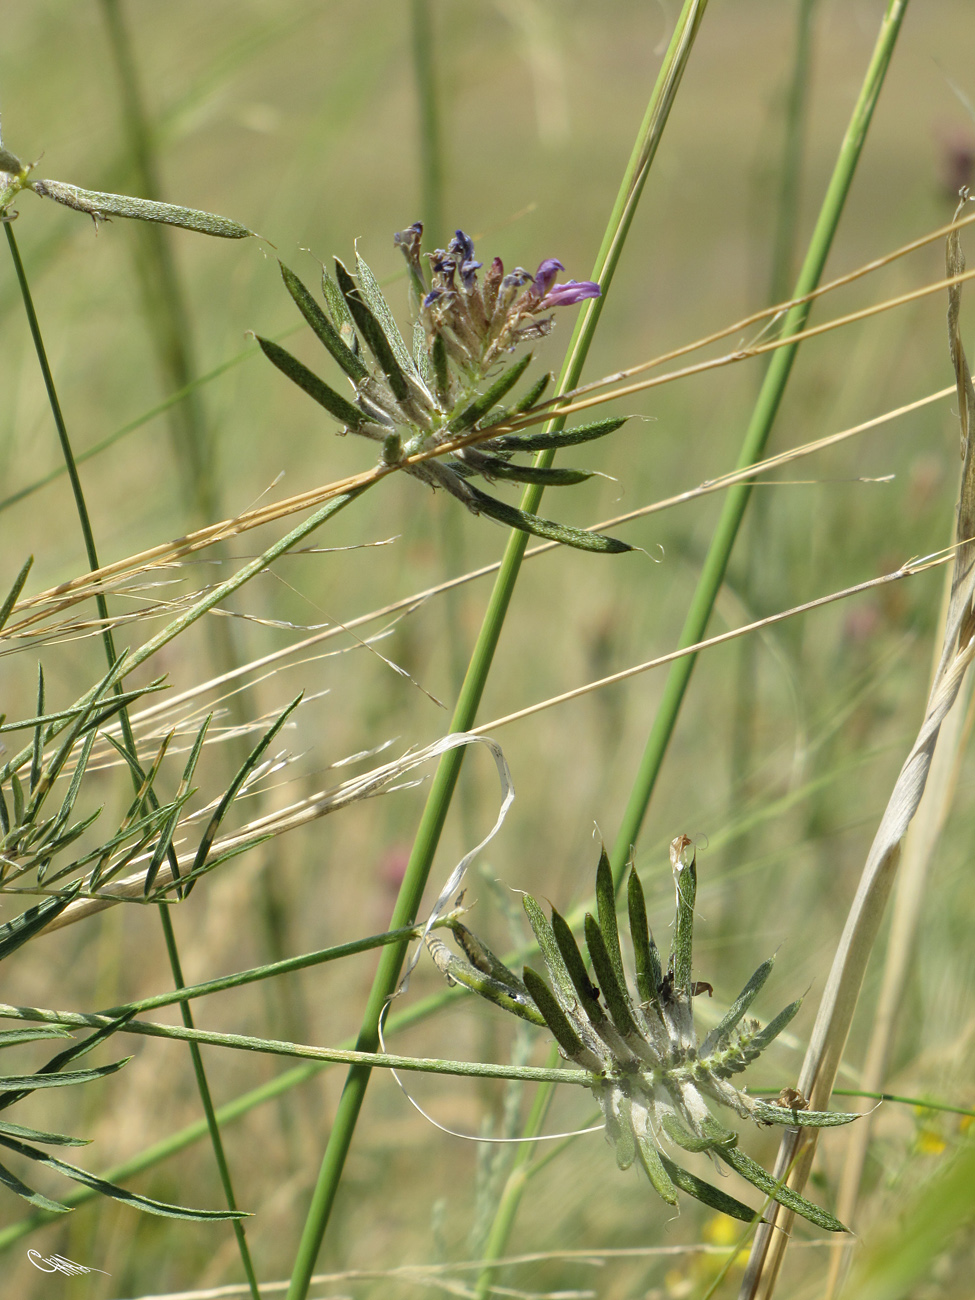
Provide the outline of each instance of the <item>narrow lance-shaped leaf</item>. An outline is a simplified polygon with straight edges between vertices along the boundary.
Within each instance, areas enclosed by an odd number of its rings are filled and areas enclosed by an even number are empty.
[[[109,1038],[133,1016],[134,1010],[128,1010],[80,1041],[75,1041],[53,1057],[32,1075],[25,1077],[23,1086],[11,1091],[5,1091],[0,1099],[0,1109],[6,1109],[28,1096],[38,1087],[58,1086],[58,1082],[75,1082],[82,1083],[114,1073],[123,1068],[131,1058],[127,1057],[92,1071],[77,1071],[65,1073],[65,1067],[91,1052]]]
[[[516,412],[523,413],[532,409],[540,400],[553,377],[552,372],[546,372],[531,386],[526,394],[516,403],[514,408]]]
[[[298,276],[283,263],[279,262],[283,280],[290,294],[310,327],[344,372],[354,382],[359,382],[368,376],[369,371],[359,357],[355,355],[342,339],[338,331]]]
[[[75,768],[66,794],[59,809],[47,839],[53,840],[67,823],[80,792],[91,753],[97,734],[96,730],[91,730],[85,737],[75,763]],[[98,809],[94,815],[98,816]],[[86,823],[90,820],[85,818]]]
[[[80,890],[82,882],[77,880],[60,897],[48,899],[27,910],[19,916],[0,927],[0,960],[4,959],[41,930],[67,907]]]
[[[758,1217],[756,1212],[740,1201],[715,1187],[686,1170],[661,1154],[660,1159],[662,1165],[676,1186],[710,1208],[743,1222],[752,1222]]]
[[[654,1189],[667,1204],[674,1205],[678,1204],[677,1191],[671,1176],[670,1162],[665,1163],[652,1138],[640,1128],[635,1131],[637,1151],[642,1165]]]
[[[624,987],[618,982],[616,972],[599,925],[591,914],[585,914],[585,930],[587,945],[595,974],[614,1024],[625,1039],[638,1034],[627,994]]]
[[[50,710],[41,717],[33,716],[12,722],[0,722],[0,734],[33,728],[40,722],[46,725],[45,744],[61,729],[54,724],[65,725],[80,714],[85,714],[87,720],[81,730],[98,728],[123,707],[146,695],[166,688],[165,682],[160,681],[134,690],[112,695],[110,703],[103,704],[101,712],[91,713],[91,694],[82,702],[63,710]]]
[[[597,910],[596,914],[608,954],[621,989],[626,991],[626,981],[623,967],[616,912],[616,897],[612,869],[604,844],[601,848],[596,875],[595,891]]]
[[[270,340],[256,335],[256,339],[263,352],[276,367],[338,420],[355,431],[363,424],[365,417],[359,409],[342,397],[286,350]]]
[[[47,1131],[34,1129],[6,1122],[0,1122],[0,1133],[19,1139],[40,1142],[51,1145],[64,1146],[83,1146],[89,1144],[90,1139],[78,1138]]]
[[[543,980],[532,968],[524,966],[523,981],[559,1046],[568,1057],[577,1061],[585,1059],[588,1054],[583,1044],[556,999]]]
[[[65,736],[33,788],[32,799],[27,811],[27,820],[33,819],[73,751],[78,737],[90,722],[103,693],[108,687],[113,677],[118,660],[115,666],[100,680],[84,706],[68,725]],[[43,714],[43,707],[38,713]]]
[[[591,981],[580,950],[568,924],[559,912],[553,906],[551,924],[554,937],[578,997],[590,1021],[597,1025],[605,1019],[599,1000],[599,990]]]
[[[464,951],[470,963],[478,970],[511,987],[524,991],[521,981],[492,951],[465,926],[455,919],[448,921],[450,930]]]
[[[676,884],[677,904],[673,945],[671,958],[675,989],[689,998],[691,994],[693,920],[696,895],[696,853],[688,837],[681,835],[671,843],[670,855]]]
[[[0,631],[6,623],[16,603],[25,584],[33,563],[33,555],[30,555],[18,574],[10,590],[0,606]]]
[[[340,260],[335,258],[336,278],[356,327],[385,374],[395,398],[400,402],[408,399],[410,390],[403,370],[381,326],[366,304],[355,281]]]
[[[473,401],[459,414],[451,420],[450,428],[453,434],[459,434],[471,428],[499,402],[518,382],[532,360],[532,354],[528,353],[517,362],[502,373],[496,381],[482,394]]]
[[[562,467],[526,466],[511,463],[488,453],[480,452],[477,469],[488,477],[506,481],[540,485],[549,487],[570,486],[586,481],[592,477],[594,472]]]
[[[554,935],[552,928],[537,901],[530,894],[524,894],[523,899],[523,906],[552,981],[555,994],[564,1010],[571,1013],[578,1004],[575,986]]]
[[[414,323],[413,334],[413,355],[416,366],[422,380],[429,385],[431,381],[431,366],[430,359],[427,349],[425,331],[421,322],[418,318]]]
[[[32,796],[40,782],[42,769],[43,742],[43,724],[38,724],[34,730],[29,790]],[[36,713],[39,718],[44,715],[44,679],[43,666],[38,662],[37,706]],[[28,820],[32,820],[32,814],[35,809],[33,798],[28,815]]]
[[[750,1045],[752,1049],[759,1053],[765,1050],[791,1021],[801,1007],[802,999],[798,999],[784,1009],[762,1030],[752,1039]]]
[[[71,1031],[65,1027],[55,1026],[32,1026],[29,1027],[0,1031],[0,1050],[7,1047],[29,1042],[55,1038],[63,1039],[72,1037]]]
[[[643,887],[635,869],[631,867],[627,888],[629,920],[635,960],[637,989],[642,1001],[659,1009],[659,988],[661,980],[661,969],[658,951],[653,941],[648,922]]]
[[[447,402],[450,388],[447,350],[443,335],[438,333],[434,339],[431,351],[431,356],[435,385],[438,397],[443,402]]]
[[[334,280],[323,263],[322,270],[322,287],[325,300],[332,319],[338,327],[341,339],[353,354],[358,357],[360,353],[360,345],[353,321],[344,297]]]
[[[411,375],[416,379],[420,379],[415,363],[407,347],[377,280],[366,262],[356,252],[357,281],[361,294],[381,328],[404,372]]]
[[[688,1152],[697,1153],[708,1151],[714,1147],[716,1142],[726,1143],[737,1141],[735,1133],[717,1125],[704,1136],[696,1135],[681,1123],[673,1111],[658,1107],[658,1112],[661,1124],[668,1137],[677,1145]]]
[[[253,236],[255,232],[237,222],[215,214],[171,204],[130,196],[86,190],[60,181],[42,179],[30,183],[29,188],[37,194],[89,215],[96,221],[119,217],[177,226],[212,236],[235,239]]]
[[[629,417],[617,417],[603,420],[573,429],[529,434],[503,434],[490,441],[490,445],[504,451],[514,451],[533,452],[541,450],[556,449],[580,444],[596,440],[614,432],[624,424]]]
[[[18,1100],[36,1090],[78,1085],[92,1082],[115,1073],[126,1065],[132,1057],[128,1057],[104,1066],[75,1071],[65,1071],[55,1074],[36,1073],[25,1075],[0,1075],[0,1107],[5,1108],[12,1103],[5,1094],[16,1091],[19,1095],[13,1100]]]
[[[722,1046],[744,1015],[765,983],[774,965],[774,959],[768,959],[756,970],[724,1017],[707,1035],[700,1049],[700,1057],[705,1058],[717,1047]]]
[[[805,1127],[816,1128],[841,1126],[863,1117],[856,1113],[832,1111],[813,1111],[788,1108],[756,1100],[752,1112],[755,1119],[766,1123],[789,1127]]]
[[[189,792],[190,785],[204,744],[205,737],[212,719],[212,714],[206,717],[198,732],[184,767],[177,795],[177,804],[161,832],[147,868],[144,886],[144,895],[148,896],[163,861],[170,852],[173,837],[182,805],[181,801]],[[174,874],[178,874],[178,865],[173,854]]]
[[[54,1201],[31,1188],[0,1163],[0,1183],[29,1203],[40,1209],[55,1213],[70,1213],[70,1207]]]
[[[473,964],[456,956],[439,937],[429,933],[424,942],[436,966],[450,983],[459,984],[502,1008],[540,1027],[546,1024],[545,1018],[537,1008],[521,980],[505,968],[507,979],[487,973]]]
[[[14,808],[14,821],[15,825],[19,826],[23,825],[25,806],[25,802],[23,788],[22,784],[16,772],[11,772],[10,776],[11,782],[11,790],[13,798]]]
[[[39,1149],[0,1134],[0,1144],[38,1163],[56,1170],[74,1181],[115,1200],[156,1215],[184,1220],[224,1220],[248,1217],[246,1212],[225,1210],[195,1210],[166,1203],[137,1194],[60,1160]]]
[[[733,1146],[716,1144],[714,1148],[715,1154],[765,1195],[770,1196],[780,1204],[826,1231],[835,1232],[847,1232],[846,1228],[835,1216],[814,1204],[782,1182],[778,1182],[759,1164]]]
[[[198,847],[191,871],[195,871],[203,866],[213,840],[226,813],[247,777],[288,718],[298,706],[303,696],[303,691],[286,707],[251,752],[236,774],[211,817]]]
[[[594,553],[617,554],[634,550],[632,546],[616,539],[602,534],[575,529],[515,508],[490,496],[472,485],[468,485],[467,490],[472,496],[477,511],[512,528],[577,549]]]

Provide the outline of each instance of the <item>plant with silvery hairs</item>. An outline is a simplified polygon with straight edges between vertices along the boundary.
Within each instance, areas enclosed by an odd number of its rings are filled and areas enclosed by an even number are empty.
[[[531,353],[512,361],[516,347],[551,331],[553,310],[600,296],[595,281],[556,283],[562,262],[545,258],[534,275],[519,267],[507,274],[498,257],[481,280],[472,240],[459,229],[446,248],[421,256],[422,224],[416,223],[393,237],[407,260],[414,313],[412,349],[408,348],[372,271],[357,252],[354,275],[336,258],[334,277],[322,267],[323,308],[293,270],[281,263],[283,280],[299,311],[353,386],[352,400],[343,396],[281,346],[258,335],[258,343],[273,364],[350,431],[381,443],[383,463],[400,468],[434,488],[443,488],[470,509],[514,528],[582,550],[616,553],[633,549],[615,538],[567,527],[511,506],[470,483],[471,478],[555,487],[577,484],[592,476],[589,471],[519,463],[513,457],[590,441],[618,430],[626,417],[604,419],[570,430],[520,431],[539,405],[551,377],[544,374],[509,408],[501,405],[531,365]]]
[[[642,884],[635,870],[630,871],[627,894],[637,996],[633,997],[624,971],[610,862],[603,850],[596,875],[596,915],[585,914],[584,931],[591,967],[586,964],[569,924],[553,906],[550,921],[532,895],[524,895],[524,907],[550,981],[526,965],[521,979],[455,918],[449,924],[466,960],[457,956],[433,933],[425,941],[435,962],[451,983],[459,983],[521,1018],[550,1029],[561,1055],[591,1073],[591,1088],[602,1110],[606,1133],[622,1170],[638,1161],[662,1200],[676,1206],[679,1191],[746,1223],[756,1218],[755,1210],[687,1170],[668,1155],[667,1146],[707,1155],[733,1169],[762,1193],[827,1231],[846,1231],[838,1219],[780,1182],[739,1149],[737,1133],[721,1124],[711,1112],[715,1103],[759,1124],[815,1128],[845,1124],[858,1117],[848,1112],[810,1111],[797,1091],[784,1089],[776,1105],[752,1096],[731,1082],[763,1052],[794,1017],[802,1000],[794,1001],[766,1025],[745,1016],[772,969],[772,958],[761,964],[724,1016],[698,1046],[691,1000],[712,987],[692,979],[693,916],[696,892],[696,858],[690,839],[681,835],[670,845],[677,900],[672,950],[665,970],[648,924]]]

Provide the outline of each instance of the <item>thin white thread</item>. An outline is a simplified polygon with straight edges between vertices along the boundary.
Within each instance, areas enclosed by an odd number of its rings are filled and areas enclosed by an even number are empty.
[[[486,837],[464,856],[451,873],[426,921],[415,951],[393,996],[398,997],[407,990],[410,976],[421,955],[426,937],[431,931],[448,903],[456,893],[469,864],[480,851],[494,838],[504,821],[515,795],[511,774],[500,746],[491,738],[466,732],[460,732],[449,735],[424,751],[424,757],[440,755],[453,748],[473,743],[486,744],[494,758],[501,784],[503,799],[494,825]]]
[[[426,1112],[409,1092],[395,1069],[390,1069],[390,1073],[411,1105],[435,1128],[446,1134],[470,1141],[498,1144],[518,1144],[561,1139],[604,1131],[603,1123],[580,1130],[529,1137],[519,1137],[507,1138],[476,1135],[461,1132],[442,1125]],[[382,1027],[390,1004],[388,1000],[379,1018],[378,1031],[381,1052],[386,1055],[386,1050]]]

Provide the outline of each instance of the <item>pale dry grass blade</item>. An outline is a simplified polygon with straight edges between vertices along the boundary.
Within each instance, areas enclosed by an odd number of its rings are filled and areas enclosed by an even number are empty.
[[[168,545],[130,557],[100,570],[98,581],[90,583],[88,574],[22,601],[15,609],[22,611],[33,608],[34,612],[14,625],[7,625],[0,640],[10,640],[10,648],[0,650],[0,656],[57,636],[92,634],[105,626],[100,620],[70,620],[45,627],[44,620],[96,595],[122,590],[121,583],[129,577],[179,563],[182,557],[162,553]],[[691,502],[833,446],[950,396],[957,390],[953,384],[840,431],[785,450],[745,468],[727,472],[674,495],[588,526],[584,531],[597,532]],[[248,664],[242,665],[195,687],[177,698],[182,700],[281,659],[372,620],[415,607],[431,597],[445,593],[478,578],[497,572],[501,562],[495,562],[371,611]],[[545,542],[526,551],[525,560],[558,549],[559,542]],[[198,592],[179,602],[181,607],[189,606],[204,593]],[[212,544],[203,540],[195,550]],[[126,614],[118,622],[132,620]]]
[[[898,867],[904,838],[924,792],[940,730],[955,702],[975,651],[975,447],[969,434],[975,407],[975,393],[961,342],[959,321],[961,281],[958,271],[965,266],[956,230],[948,238],[946,260],[950,283],[948,321],[951,358],[955,372],[962,443],[963,469],[956,523],[956,557],[946,620],[943,647],[920,731],[898,777],[873,842],[828,977],[798,1083],[799,1089],[815,1109],[828,1102],[866,971]],[[759,1228],[741,1292],[742,1300],[758,1295],[764,1300],[771,1297],[788,1242],[790,1217],[773,1209]],[[788,1175],[788,1185],[800,1191],[809,1177],[816,1148],[815,1136],[797,1132],[787,1134],[781,1143],[774,1174],[777,1179]]]
[[[873,1017],[874,1025],[859,1085],[867,1094],[884,1091],[894,1034],[898,1026],[922,904],[943,828],[953,803],[961,763],[972,728],[972,676],[968,675],[942,727],[923,795],[906,836],[894,901],[882,983]],[[850,1130],[847,1152],[837,1193],[836,1214],[845,1224],[855,1224],[863,1171],[872,1134],[875,1103],[869,1102],[862,1120]],[[838,1295],[843,1274],[852,1261],[851,1241],[833,1242],[826,1300]]]

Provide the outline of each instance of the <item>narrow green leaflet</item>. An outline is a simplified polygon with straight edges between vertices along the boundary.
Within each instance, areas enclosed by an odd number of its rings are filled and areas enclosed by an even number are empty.
[[[459,434],[471,428],[496,405],[518,382],[532,360],[532,354],[528,353],[512,366],[503,372],[495,382],[481,395],[473,401],[458,415],[452,419],[450,426],[452,433]]]
[[[77,881],[67,888],[60,897],[47,899],[24,912],[13,920],[0,927],[0,960],[4,959],[41,930],[67,907],[81,889],[82,881]]]
[[[593,441],[613,433],[625,424],[629,417],[617,417],[603,420],[569,430],[537,433],[517,433],[500,435],[490,442],[491,447],[504,451],[529,452],[567,447]]]
[[[310,327],[344,372],[355,383],[368,377],[368,369],[343,341],[338,331],[303,283],[283,262],[279,262],[283,280],[290,294]]]
[[[254,236],[255,232],[237,222],[215,214],[176,205],[130,196],[86,190],[60,181],[40,179],[29,183],[27,187],[37,194],[89,215],[96,223],[116,217],[134,219],[180,227],[216,237],[238,239]]]
[[[658,951],[653,941],[647,918],[645,899],[640,878],[631,866],[627,889],[629,921],[634,952],[637,986],[640,998],[647,1004],[659,1008],[659,988],[661,981],[661,969]]]
[[[765,983],[774,965],[774,959],[767,959],[753,974],[738,997],[724,1017],[707,1035],[701,1047],[701,1056],[707,1056],[716,1048],[724,1045],[733,1030],[738,1024]]]
[[[407,347],[377,280],[368,265],[356,252],[356,277],[361,294],[381,328],[395,355],[403,371],[418,381],[420,377],[415,362]]]
[[[569,468],[526,466],[514,464],[482,451],[479,457],[479,470],[487,477],[506,481],[540,484],[547,487],[570,486],[586,481],[593,476],[593,472]]]
[[[597,979],[614,1024],[624,1038],[638,1034],[628,995],[624,986],[620,985],[603,933],[595,919],[590,913],[585,916],[585,933],[588,950]]]
[[[525,966],[523,974],[523,982],[560,1047],[570,1057],[578,1059],[585,1050],[584,1045],[563,1011],[555,997],[543,980],[532,968]]]
[[[254,336],[265,355],[282,373],[310,396],[339,421],[354,430],[359,429],[366,420],[363,412],[342,397],[292,355],[279,345],[260,336]]]
[[[115,1200],[146,1212],[165,1217],[186,1220],[224,1220],[248,1217],[244,1211],[192,1209],[171,1204],[137,1194],[60,1160],[37,1148],[21,1142],[0,1133],[0,1145],[63,1174],[72,1180]],[[43,1208],[64,1208],[52,1203]]]
[[[828,1232],[848,1232],[847,1228],[833,1215],[809,1201],[783,1183],[777,1181],[759,1164],[733,1146],[716,1144],[714,1148],[715,1154],[765,1195],[770,1196],[780,1204]]]
[[[706,1182],[669,1159],[666,1155],[660,1154],[660,1161],[674,1185],[704,1204],[739,1221],[752,1222],[757,1218],[757,1213],[742,1202]]]
[[[474,486],[469,484],[468,490],[472,495],[476,508],[479,512],[508,526],[548,540],[554,541],[572,548],[595,553],[617,554],[634,550],[632,546],[619,540],[602,534],[575,529],[521,510],[490,496]]]
[[[24,586],[35,558],[31,555],[24,564],[18,574],[10,590],[0,606],[0,631],[5,625]]]
[[[406,377],[398,359],[380,324],[367,306],[353,278],[339,259],[335,259],[336,278],[355,325],[386,376],[393,394],[398,401],[405,401],[409,398],[410,392]]]

